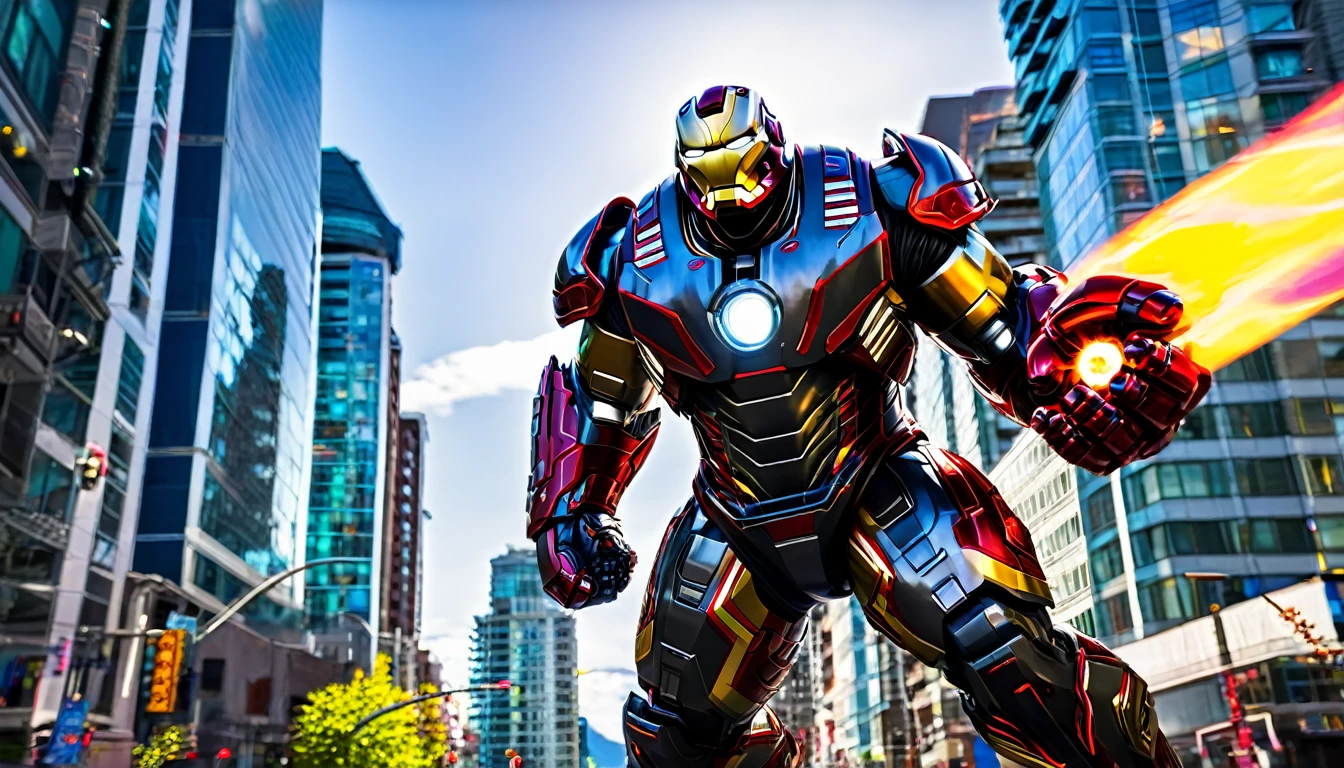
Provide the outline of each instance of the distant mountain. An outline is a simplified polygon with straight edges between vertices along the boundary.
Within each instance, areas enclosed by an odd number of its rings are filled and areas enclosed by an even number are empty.
[[[596,768],[626,768],[626,754],[624,745],[609,739],[590,727],[588,731],[588,744],[590,754],[596,764]]]

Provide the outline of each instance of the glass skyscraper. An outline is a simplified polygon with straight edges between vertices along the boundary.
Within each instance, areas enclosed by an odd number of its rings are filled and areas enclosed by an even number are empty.
[[[377,628],[381,625],[384,496],[387,482],[388,402],[391,344],[391,276],[400,269],[400,230],[390,221],[355,160],[330,147],[322,155],[322,195],[323,225],[319,309],[316,406],[312,440],[313,462],[306,545],[307,558],[356,557],[367,561],[311,570],[306,580],[305,602],[308,625],[317,630],[332,628],[343,612],[356,613]]]
[[[321,0],[257,3],[222,0],[192,6],[171,246],[159,347],[160,356],[135,558],[135,570],[167,576],[210,603],[227,603],[261,579],[297,562],[302,501],[307,495],[307,448],[311,433],[310,415],[320,170],[320,98]],[[300,620],[296,595],[281,587],[247,610],[250,619],[292,625]]]

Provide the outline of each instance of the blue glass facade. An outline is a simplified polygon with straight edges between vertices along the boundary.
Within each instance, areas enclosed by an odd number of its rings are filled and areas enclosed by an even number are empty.
[[[355,557],[364,561],[310,571],[306,578],[305,607],[308,625],[319,631],[334,624],[342,612],[353,612],[377,625],[380,619],[382,534],[388,446],[387,397],[392,330],[390,323],[390,278],[400,267],[400,230],[391,222],[356,163],[335,148],[323,151],[322,172],[323,247],[318,314],[317,382],[312,439],[312,478],[306,537],[306,558]]]
[[[295,0],[284,3],[246,4],[223,1],[196,5],[192,12],[171,249],[157,381],[135,568],[192,584],[226,602],[240,583],[251,583],[296,562],[302,499],[305,495],[313,346],[313,306],[319,208],[321,0]],[[278,589],[270,594],[282,605],[292,600]]]
[[[1002,0],[1000,9],[1016,71],[1026,133],[1039,172],[1043,215],[1051,261],[1065,270],[1132,220],[1293,117],[1326,85],[1302,65],[1302,49],[1312,35],[1296,28],[1290,2],[1266,0]],[[1329,396],[1344,381],[1337,351],[1344,347],[1344,315],[1335,309],[1216,373],[1213,390],[1164,453],[1104,478],[1078,473],[1079,495],[1089,554],[1096,634],[1116,642],[1156,632],[1203,614],[1211,602],[1231,602],[1264,593],[1338,565],[1344,548],[1344,468],[1333,413],[1344,413],[1344,402]],[[1218,583],[1189,580],[1185,572],[1225,572],[1230,578]]]

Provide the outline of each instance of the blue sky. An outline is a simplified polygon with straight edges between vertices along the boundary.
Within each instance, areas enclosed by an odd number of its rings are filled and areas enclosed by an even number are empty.
[[[879,154],[882,127],[916,131],[927,97],[1012,82],[994,0],[775,2],[681,0],[675,3],[537,0],[327,0],[324,36],[323,140],[357,158],[404,236],[404,267],[394,287],[394,323],[405,347],[405,405],[431,413],[426,504],[433,514],[426,540],[424,628],[451,681],[464,681],[471,616],[487,609],[488,560],[511,543],[524,543],[524,481],[528,470],[530,399],[546,354],[572,355],[573,333],[558,332],[551,316],[550,293],[557,256],[577,228],[613,196],[639,197],[671,171],[674,111],[692,94],[719,82],[758,88],[793,142],[842,144],[870,157]],[[633,669],[633,629],[650,563],[669,516],[685,499],[694,465],[694,445],[685,424],[669,423],[621,510],[628,537],[643,557],[631,588],[618,603],[579,613],[580,667]],[[595,673],[581,678],[581,707],[596,729],[618,739],[619,708],[634,674]]]

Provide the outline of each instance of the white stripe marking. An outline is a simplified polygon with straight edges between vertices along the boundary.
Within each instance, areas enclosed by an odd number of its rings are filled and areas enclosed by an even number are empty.
[[[849,201],[853,201],[857,200],[855,192],[846,192],[848,193],[832,194],[827,194],[824,198],[824,203],[835,203]]]
[[[835,208],[825,210],[825,218],[829,219],[857,214],[859,210],[857,205],[847,206]]]
[[[661,229],[661,223],[655,223],[654,225],[643,231],[637,234],[637,242],[645,240],[659,233]]]
[[[838,219],[826,219],[824,227],[830,229],[847,227],[857,221],[858,221],[858,217],[848,217],[850,218]]]
[[[654,250],[661,249],[662,245],[661,238],[657,238],[644,245],[637,248],[635,255],[637,259],[642,257]]]
[[[657,253],[635,262],[635,266],[641,268],[645,268],[661,262],[666,259],[666,254],[661,251]]]
[[[833,182],[828,182],[824,184],[824,190],[825,192],[854,189],[854,184],[852,180],[845,180],[847,181]]]

